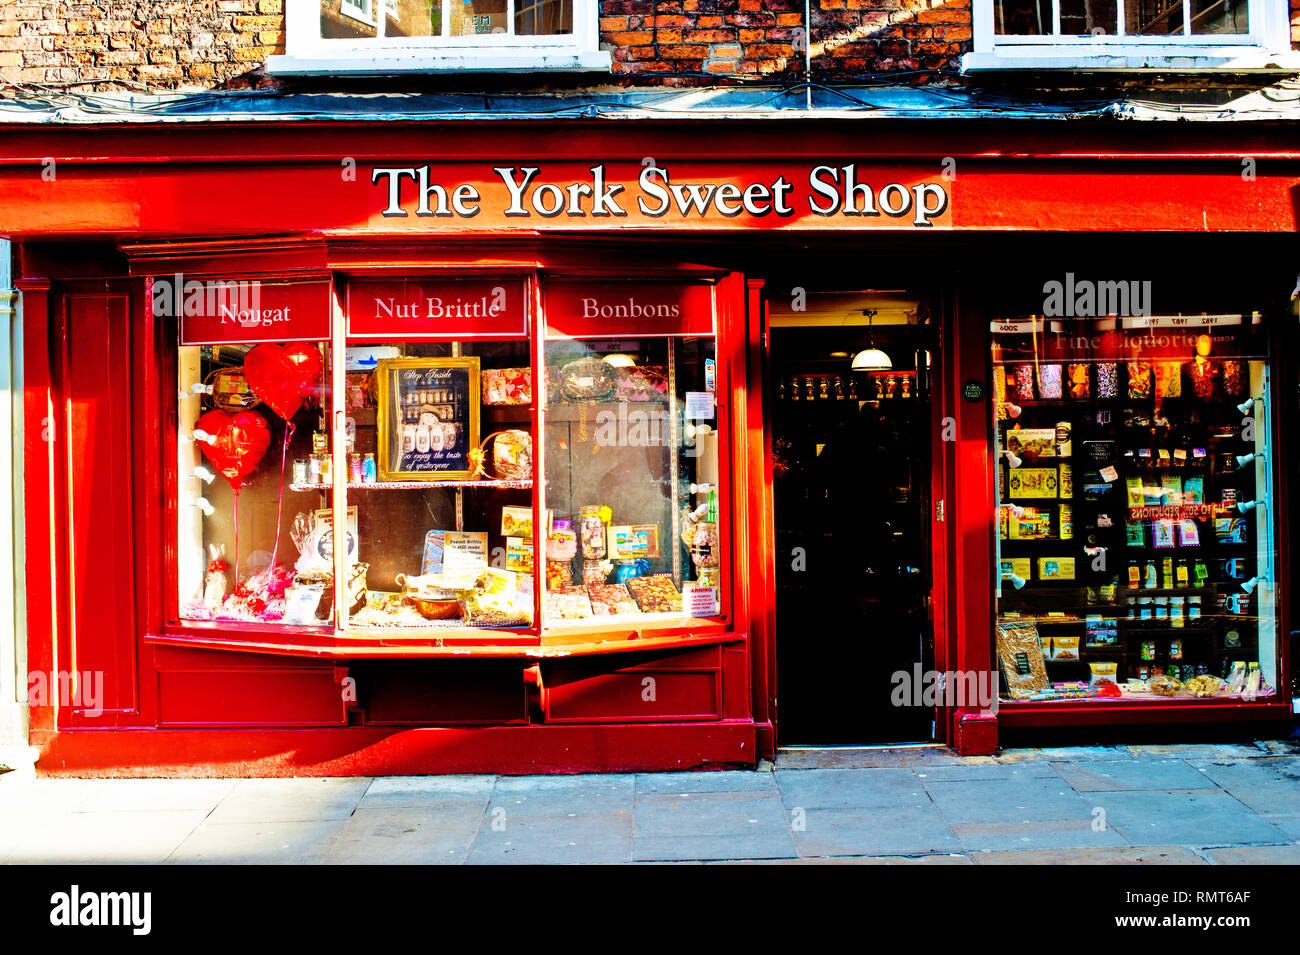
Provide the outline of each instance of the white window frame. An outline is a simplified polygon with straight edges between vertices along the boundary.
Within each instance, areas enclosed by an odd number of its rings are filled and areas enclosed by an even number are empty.
[[[994,32],[994,0],[973,0],[973,51],[962,57],[962,71],[1067,69],[1125,71],[1147,69],[1186,71],[1209,70],[1246,71],[1292,71],[1300,69],[1300,56],[1291,50],[1287,0],[1248,0],[1249,34],[1190,34],[1190,19],[1184,15],[1183,35],[1124,36],[1126,0],[1116,0],[1119,35],[1056,35],[1060,24],[1060,0],[1051,0],[1053,33],[1045,35],[999,35]],[[1186,9],[1190,9],[1189,0],[1183,0]]]
[[[421,72],[462,72],[541,71],[545,72],[610,71],[611,55],[599,49],[598,0],[573,0],[573,33],[560,35],[516,36],[502,34],[432,37],[392,37],[327,39],[320,36],[320,0],[285,0],[286,54],[267,58],[267,73],[288,75],[327,74],[383,74]],[[376,26],[375,8],[392,9],[395,0],[342,0],[355,11],[369,7],[371,19],[354,18]],[[513,24],[516,0],[507,0],[507,22]],[[447,23],[450,5],[458,0],[443,0],[443,21]]]

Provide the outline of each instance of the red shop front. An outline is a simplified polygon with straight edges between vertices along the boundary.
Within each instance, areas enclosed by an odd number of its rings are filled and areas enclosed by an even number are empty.
[[[1287,447],[1298,162],[1264,124],[1243,134],[1261,166],[1248,182],[1208,135],[1092,131],[1081,147],[1032,124],[875,123],[869,140],[848,124],[811,124],[796,145],[765,124],[568,123],[315,125],[268,123],[5,130],[0,231],[16,240],[22,301],[27,657],[31,673],[71,675],[72,699],[32,698],[31,734],[44,773],[277,775],[628,770],[752,765],[785,744],[941,741],[969,755],[994,751],[1000,728],[1276,722],[1289,716]],[[1198,276],[1173,262],[1218,262]]]

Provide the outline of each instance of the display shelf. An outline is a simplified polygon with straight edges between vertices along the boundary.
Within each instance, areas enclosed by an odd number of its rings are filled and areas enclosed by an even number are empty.
[[[495,480],[403,481],[373,482],[347,482],[347,489],[376,490],[411,490],[428,489],[436,487],[461,488],[528,489],[533,488],[533,480]],[[292,491],[332,490],[333,484],[290,484]]]

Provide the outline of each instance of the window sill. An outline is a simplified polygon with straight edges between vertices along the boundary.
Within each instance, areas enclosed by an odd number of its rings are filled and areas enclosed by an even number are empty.
[[[265,72],[274,75],[380,75],[414,73],[487,73],[519,71],[565,73],[575,72],[610,71],[612,62],[608,51],[584,51],[556,47],[553,52],[538,49],[516,50],[505,48],[456,51],[430,51],[406,55],[389,53],[372,55],[328,56],[303,56],[281,55],[268,57]]]
[[[1045,71],[1068,70],[1090,72],[1153,72],[1286,73],[1300,72],[1300,52],[1269,52],[1255,47],[1178,49],[1167,46],[1144,49],[1132,46],[1085,50],[1060,47],[1017,45],[1004,46],[995,52],[966,53],[961,60],[962,73],[1006,71]]]

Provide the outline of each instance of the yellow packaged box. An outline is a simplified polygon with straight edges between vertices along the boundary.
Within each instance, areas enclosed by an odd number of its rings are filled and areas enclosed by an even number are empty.
[[[1075,557],[1043,557],[1038,559],[1038,575],[1040,580],[1075,580]]]

